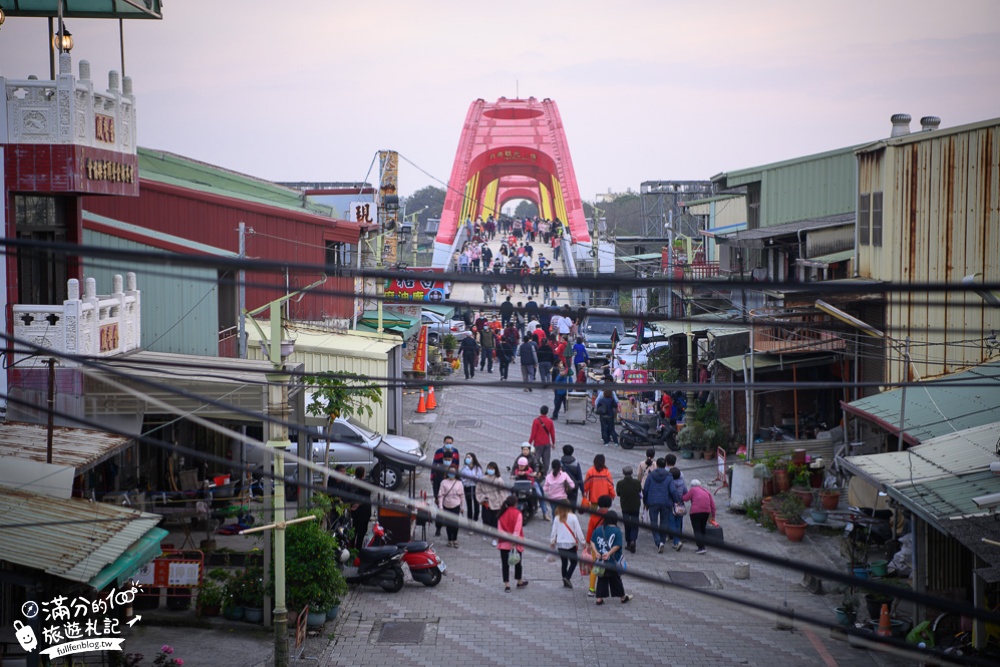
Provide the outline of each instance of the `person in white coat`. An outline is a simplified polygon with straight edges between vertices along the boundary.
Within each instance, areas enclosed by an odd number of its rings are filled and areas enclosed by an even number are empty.
[[[576,515],[568,510],[568,506],[558,504],[555,508],[550,539],[550,545],[558,550],[561,560],[561,569],[563,584],[565,588],[573,588],[572,581],[572,576],[576,568],[579,548],[586,545],[586,539]]]

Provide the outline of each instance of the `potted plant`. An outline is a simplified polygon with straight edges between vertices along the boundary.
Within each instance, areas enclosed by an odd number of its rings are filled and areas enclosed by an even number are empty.
[[[223,587],[222,612],[223,616],[229,620],[243,620],[245,615],[245,610],[242,604],[243,573],[239,572],[230,576]]]
[[[452,333],[447,333],[441,339],[441,346],[445,349],[447,360],[453,360],[455,356],[455,351],[458,346],[458,340]]]
[[[839,507],[841,493],[839,489],[824,489],[819,492],[819,497],[821,506],[824,510],[833,511]]]
[[[315,627],[323,624],[330,609],[337,605],[348,589],[343,574],[338,565],[339,547],[335,537],[321,528],[317,521],[290,525],[286,533],[286,582],[290,604],[300,609],[309,606],[308,624]]]
[[[810,486],[810,480],[811,474],[806,464],[792,464],[787,470],[792,482],[792,492],[796,494],[803,503],[806,509],[812,506],[813,499],[813,491]]]
[[[704,452],[712,440],[715,436],[714,432],[706,431],[705,425],[701,422],[696,420],[691,420],[679,434],[677,438],[678,445],[681,449],[683,458],[693,458],[695,452]],[[692,452],[686,456],[685,451]]]
[[[780,494],[788,491],[791,487],[791,482],[788,469],[788,461],[784,459],[775,459],[771,465],[772,477],[775,492]]]
[[[244,609],[244,616],[246,621],[254,623],[263,622],[264,587],[263,582],[263,570],[259,567],[249,567],[241,574],[241,581],[239,602]]]
[[[800,541],[804,535],[805,525],[806,525],[801,516],[805,508],[803,502],[794,493],[786,492],[779,496],[778,506],[776,520],[779,526],[779,532],[783,532],[792,541]],[[789,532],[789,527],[793,527],[794,537]]]
[[[857,595],[852,592],[845,592],[840,605],[834,609],[838,622],[844,626],[851,626],[856,622],[859,603]]]
[[[216,616],[220,613],[226,594],[225,587],[229,578],[228,574],[220,568],[216,568],[208,573],[198,588],[197,603],[200,615],[207,616]]]

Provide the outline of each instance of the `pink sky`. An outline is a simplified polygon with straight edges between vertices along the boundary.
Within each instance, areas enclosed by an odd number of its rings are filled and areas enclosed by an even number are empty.
[[[939,115],[943,128],[1000,116],[1000,3],[990,0],[956,2],[843,0],[836,2],[593,2],[397,2],[169,0],[162,21],[129,20],[125,26],[126,72],[135,82],[140,146],[170,151],[270,180],[354,181],[364,179],[377,149],[393,148],[432,176],[401,162],[401,193],[448,180],[462,124],[471,100],[520,96],[552,97],[560,107],[583,199],[593,201],[598,193],[638,188],[643,180],[708,178],[713,174],[887,137],[891,113],[904,112],[914,116]],[[8,19],[0,32],[0,73],[10,78],[49,77],[45,19]],[[117,21],[68,20],[75,39],[74,60],[90,60],[94,79],[104,86],[109,69],[119,69]]]

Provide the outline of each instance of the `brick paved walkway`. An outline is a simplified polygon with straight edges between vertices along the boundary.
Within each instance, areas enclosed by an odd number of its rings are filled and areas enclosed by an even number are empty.
[[[498,552],[485,540],[462,531],[459,550],[445,548],[445,537],[433,539],[449,569],[441,585],[431,590],[411,581],[397,595],[370,588],[354,591],[342,606],[333,641],[323,651],[319,665],[457,665],[498,666],[666,664],[679,666],[756,665],[912,665],[894,656],[850,647],[846,641],[832,639],[827,629],[809,629],[797,622],[794,630],[778,630],[774,613],[755,613],[735,604],[714,600],[699,593],[625,578],[625,586],[636,598],[626,606],[613,599],[598,608],[586,594],[586,580],[576,575],[572,591],[562,587],[558,563],[546,563],[541,554],[526,552],[523,563],[529,587],[503,593]],[[408,434],[426,440],[429,455],[439,446],[445,433],[453,435],[461,452],[474,451],[483,465],[492,460],[504,468],[512,462],[541,403],[552,401],[552,391],[539,388],[529,394],[514,388],[491,386],[499,377],[480,372],[469,383],[439,391],[437,414],[408,425]],[[815,596],[800,586],[801,574],[753,561],[749,580],[734,579],[734,562],[742,559],[716,549],[697,557],[693,548],[656,554],[649,532],[640,534],[638,554],[628,556],[630,569],[666,578],[671,571],[705,573],[712,591],[776,608],[785,604],[801,613],[832,622],[840,595]],[[803,543],[793,544],[728,511],[725,491],[716,496],[727,542],[814,564],[841,567],[832,557],[836,545],[832,538],[808,535]],[[585,471],[596,453],[604,453],[617,481],[625,464],[637,466],[644,453],[603,447],[597,424],[569,425],[559,421],[556,429],[558,445],[573,444]],[[680,461],[686,479],[712,480],[715,462]],[[526,538],[547,541],[550,524],[537,518],[526,525]],[[395,633],[416,630],[419,643],[392,643]],[[421,475],[418,489],[430,492],[428,475]],[[475,426],[457,426],[454,421],[472,419]],[[409,405],[407,419],[417,419]]]

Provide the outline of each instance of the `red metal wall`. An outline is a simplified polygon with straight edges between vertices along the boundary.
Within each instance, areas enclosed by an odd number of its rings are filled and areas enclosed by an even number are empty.
[[[139,197],[84,197],[83,209],[116,220],[238,253],[238,228],[241,221],[247,228],[246,253],[249,258],[298,264],[323,265],[326,240],[357,245],[360,231],[357,224],[187,189],[141,179]],[[350,318],[353,314],[354,278],[331,278],[325,284],[289,306],[291,319],[316,321],[331,318]],[[284,274],[247,272],[246,302],[248,310],[253,310],[285,294],[286,284]],[[291,269],[288,278],[288,289],[293,291],[317,281],[320,272]]]

